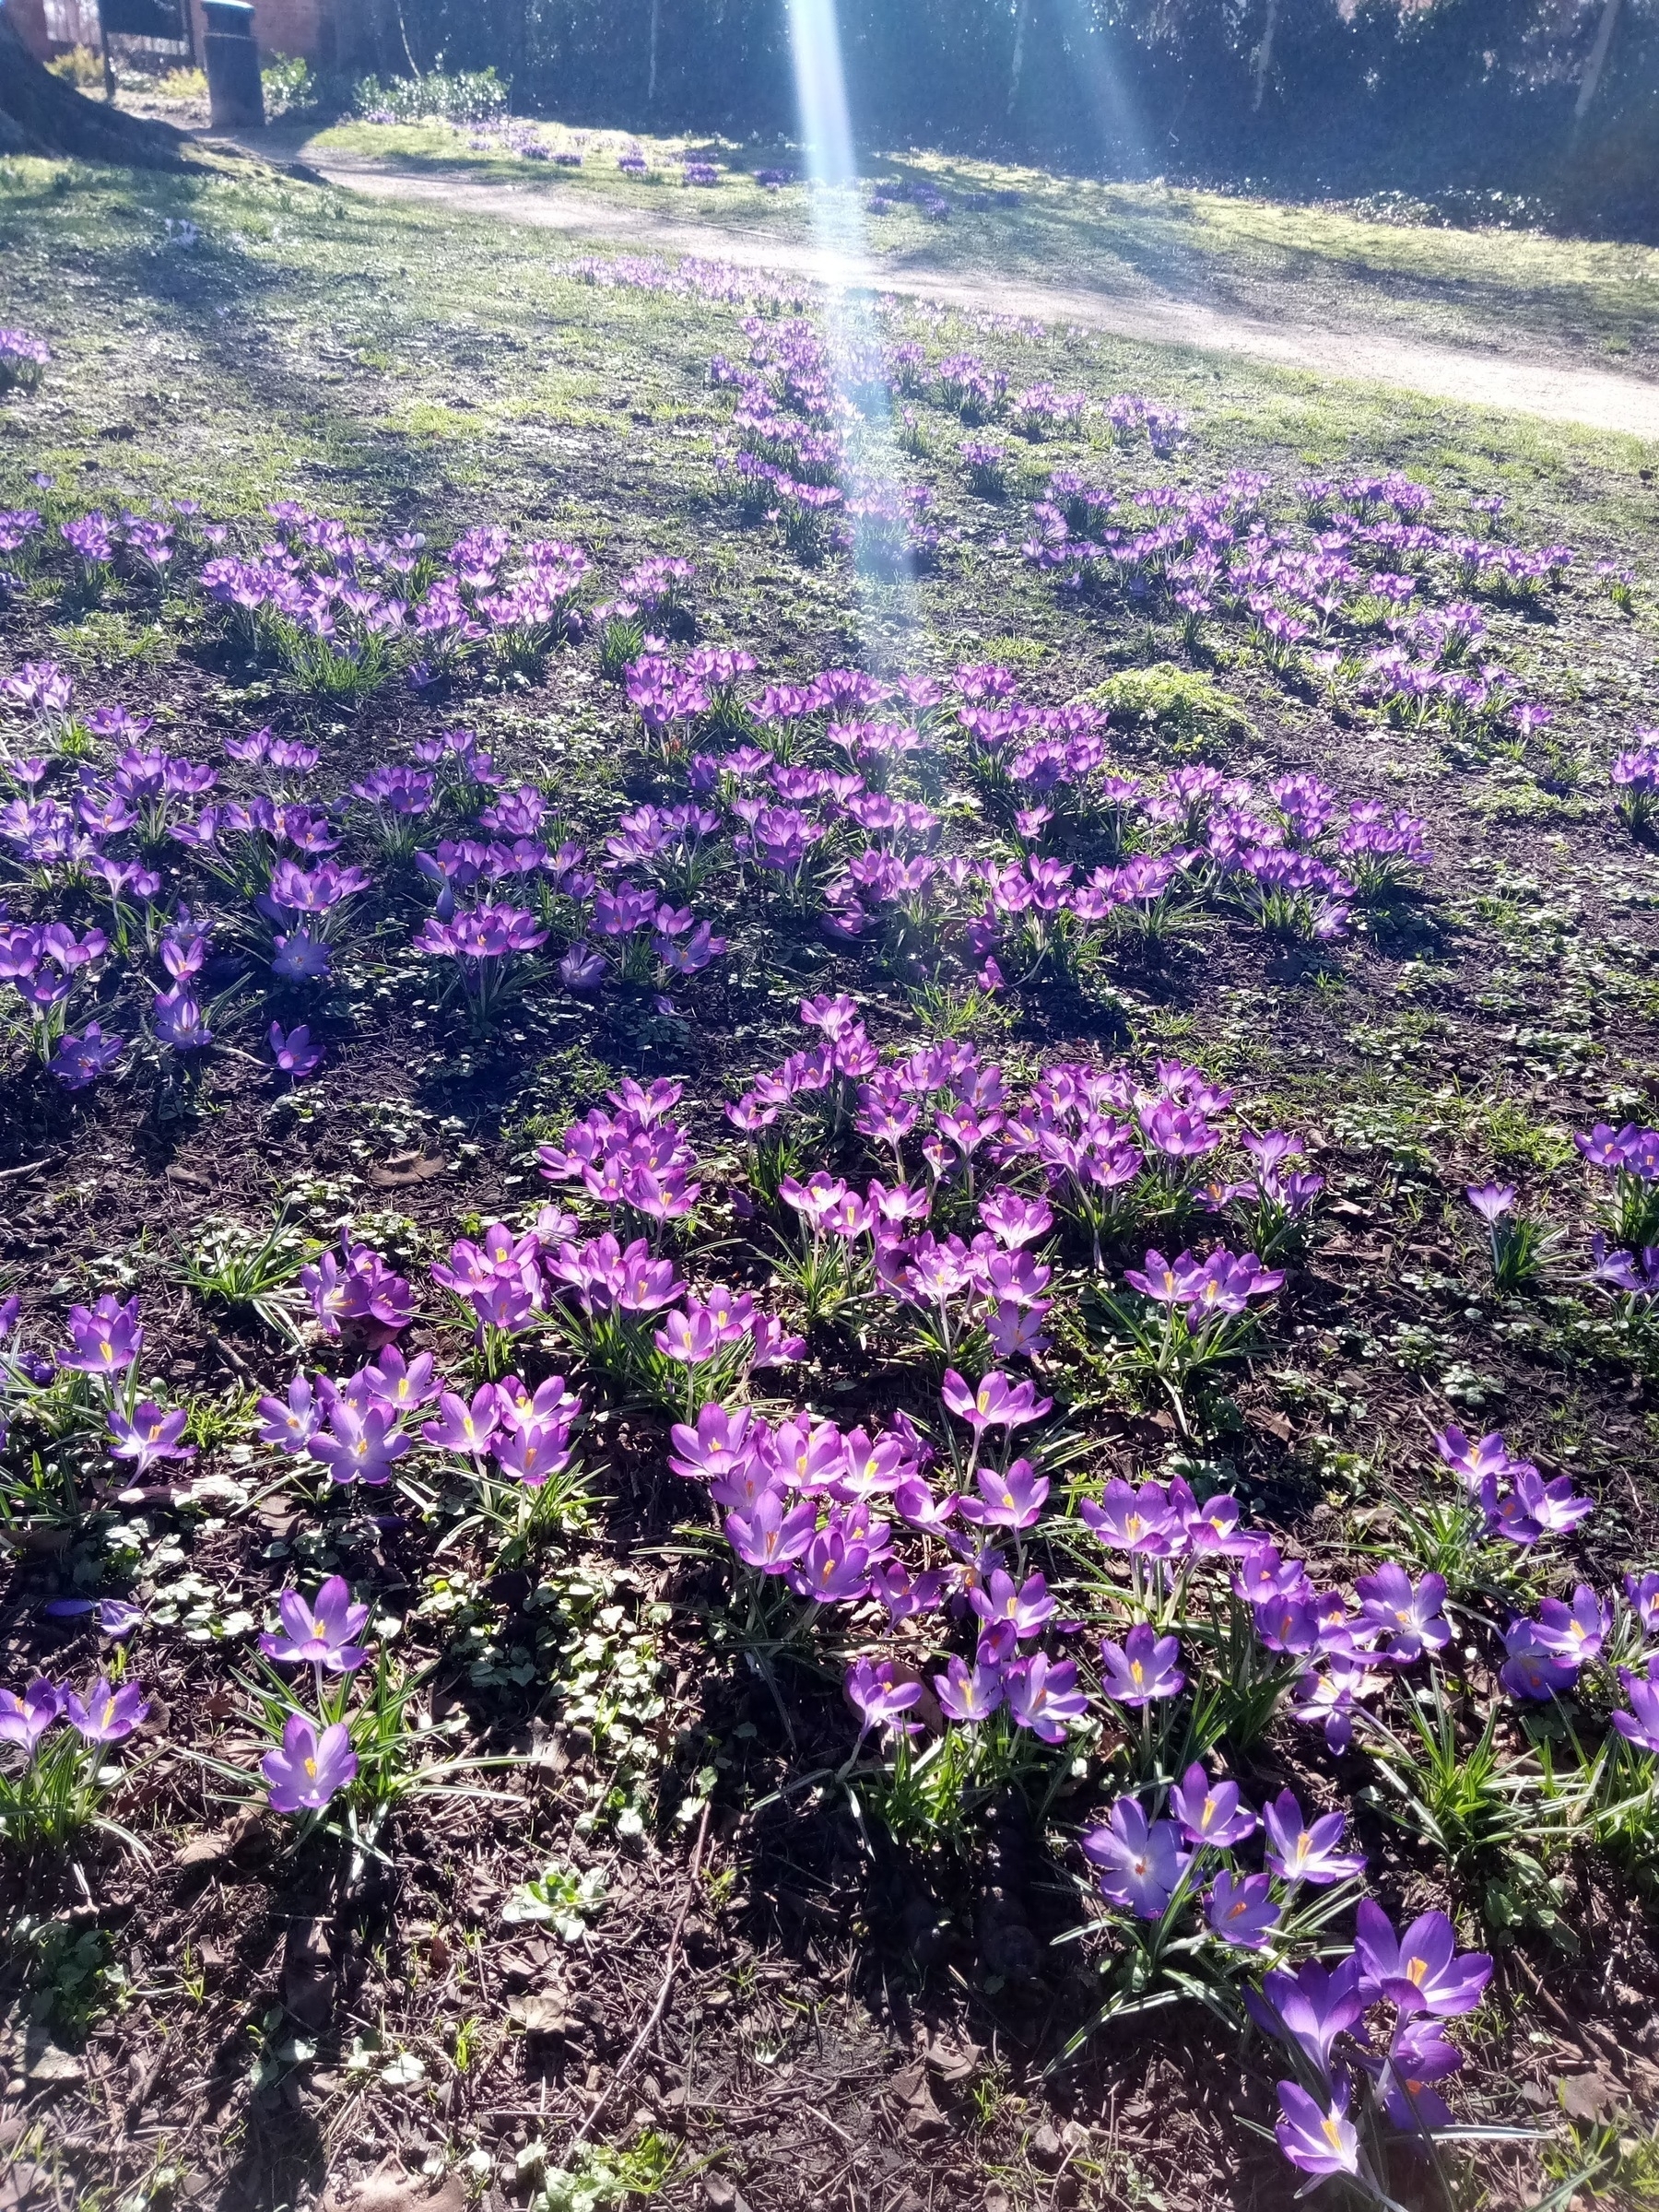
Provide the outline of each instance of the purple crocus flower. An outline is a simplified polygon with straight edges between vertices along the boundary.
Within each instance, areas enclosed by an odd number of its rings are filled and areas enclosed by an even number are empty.
[[[16,1744],[31,1755],[40,1738],[63,1713],[63,1694],[58,1688],[41,1677],[30,1682],[20,1698],[9,1689],[0,1688],[0,1742]]]
[[[1627,1599],[1644,1634],[1650,1637],[1659,1635],[1659,1572],[1650,1571],[1639,1577],[1630,1573],[1624,1576],[1623,1583]]]
[[[1322,1888],[1360,1873],[1366,1865],[1363,1853],[1342,1853],[1336,1849],[1346,1830],[1346,1814],[1335,1812],[1307,1820],[1295,1795],[1288,1788],[1264,1808],[1263,1820],[1267,1839],[1266,1865],[1275,1874],[1292,1887],[1305,1880]]]
[[[347,1727],[341,1722],[323,1729],[320,1736],[313,1724],[302,1714],[292,1714],[285,1724],[282,1747],[265,1755],[260,1767],[269,1788],[269,1801],[274,1810],[286,1813],[323,1808],[340,1789],[355,1780],[359,1762],[350,1746]]]
[[[1103,1638],[1101,1644],[1103,1694],[1120,1705],[1135,1709],[1180,1694],[1187,1679],[1178,1665],[1180,1647],[1176,1636],[1159,1637],[1151,1625],[1144,1622],[1134,1625],[1122,1645]]]
[[[91,1307],[71,1306],[66,1321],[72,1347],[55,1354],[58,1368],[106,1377],[122,1372],[136,1359],[144,1342],[144,1331],[138,1318],[138,1297],[123,1303],[107,1292]]]
[[[1258,2027],[1273,2038],[1301,2050],[1324,2076],[1330,2074],[1335,2041],[1361,2019],[1369,2001],[1361,1990],[1361,1962],[1353,1954],[1329,1971],[1317,1959],[1307,1960],[1294,1973],[1278,1968],[1265,1974],[1260,1993],[1247,1986],[1243,1992],[1244,2005]]]
[[[1659,1680],[1651,1670],[1653,1663],[1650,1663],[1650,1673],[1641,1676],[1623,1667],[1619,1671],[1619,1680],[1629,1701],[1630,1711],[1615,1710],[1610,1716],[1613,1727],[1627,1740],[1646,1753],[1659,1755]]]
[[[1390,1560],[1372,1574],[1357,1578],[1355,1588],[1361,1602],[1359,1619],[1366,1626],[1382,1631],[1382,1653],[1401,1665],[1409,1665],[1428,1651],[1440,1651],[1450,1640],[1452,1630],[1442,1613],[1446,1589],[1444,1578],[1429,1572],[1414,1586],[1403,1565]]]
[[[607,963],[585,939],[571,946],[559,961],[559,973],[567,989],[579,995],[589,995],[602,989],[609,972]]]
[[[1454,1928],[1445,1914],[1434,1911],[1420,1916],[1398,1938],[1390,1921],[1374,1900],[1363,1899],[1356,1915],[1356,1950],[1362,1971],[1361,1994],[1368,2004],[1382,1996],[1407,2014],[1428,2012],[1441,2018],[1465,2014],[1477,2007],[1493,1971],[1489,1955],[1478,1952],[1457,1954]]]
[[[368,1658],[368,1651],[355,1641],[368,1623],[370,1606],[351,1602],[348,1583],[341,1576],[331,1576],[322,1584],[313,1606],[309,1606],[296,1590],[284,1590],[276,1599],[282,1630],[260,1635],[260,1648],[267,1657],[288,1664],[311,1664],[338,1674],[355,1671]]]
[[[1577,1584],[1571,1606],[1559,1599],[1547,1598],[1541,1602],[1535,1640],[1552,1654],[1575,1669],[1599,1656],[1611,1624],[1610,1613],[1587,1583]]]
[[[1083,1717],[1088,1710],[1088,1698],[1077,1686],[1077,1665],[1071,1660],[1053,1663],[1040,1653],[1006,1665],[1002,1683],[1007,1710],[1017,1727],[1030,1729],[1042,1741],[1053,1746],[1065,1740],[1065,1722]]]
[[[69,1034],[62,1038],[49,1067],[52,1075],[69,1090],[78,1090],[87,1088],[116,1065],[126,1048],[124,1040],[115,1035],[105,1036],[99,1023],[92,1021],[80,1035]]]
[[[860,1717],[859,1743],[872,1728],[888,1728],[913,1734],[918,1724],[902,1718],[923,1697],[923,1686],[919,1680],[900,1678],[895,1661],[872,1662],[867,1658],[859,1658],[849,1667],[843,1685],[845,1697]]]
[[[1229,1848],[1247,1839],[1259,1826],[1255,1813],[1241,1801],[1237,1783],[1225,1779],[1211,1784],[1204,1767],[1195,1761],[1186,1771],[1180,1785],[1171,1791],[1170,1805],[1180,1823],[1184,1839],[1192,1844]]]
[[[1338,2084],[1333,2090],[1329,2106],[1321,2103],[1293,2081],[1286,2079],[1277,2084],[1282,2116],[1275,2129],[1281,2151],[1292,2165],[1313,2177],[1322,2178],[1341,2173],[1355,2174],[1359,2171],[1359,2141],[1356,2130],[1347,2116],[1347,2094],[1346,2085]]]
[[[1579,1670],[1577,1665],[1559,1656],[1540,1640],[1535,1624],[1523,1618],[1512,1622],[1504,1636],[1506,1658],[1499,1672],[1501,1685],[1512,1696],[1530,1701],[1544,1702],[1574,1685]]]
[[[127,1682],[117,1688],[102,1676],[88,1688],[84,1699],[73,1689],[65,1690],[62,1697],[62,1714],[87,1741],[96,1743],[117,1742],[131,1735],[150,1710],[137,1683]]]
[[[1113,1477],[1107,1485],[1100,1505],[1085,1499],[1078,1508],[1084,1524],[1104,1546],[1134,1555],[1166,1558],[1178,1548],[1181,1533],[1179,1516],[1171,1510],[1167,1489],[1154,1481],[1141,1485],[1138,1490],[1120,1477]]]
[[[1038,1474],[1030,1461],[1020,1458],[1014,1460],[1004,1474],[982,1465],[974,1475],[982,1497],[962,1499],[959,1509],[963,1518],[982,1526],[1002,1526],[1022,1531],[1035,1524],[1051,1488],[1048,1477]]]
[[[179,1407],[168,1412],[147,1401],[138,1404],[130,1418],[114,1408],[107,1415],[107,1425],[112,1440],[109,1451],[113,1459],[133,1461],[135,1477],[142,1477],[155,1463],[170,1460],[187,1460],[194,1455],[195,1448],[179,1441],[188,1422],[188,1408]]]
[[[124,1641],[134,1632],[146,1618],[142,1608],[117,1598],[107,1598],[99,1602],[96,1608],[97,1626],[102,1633],[116,1641]]]
[[[991,1716],[1004,1702],[1003,1671],[996,1665],[976,1662],[972,1667],[958,1653],[948,1658],[947,1673],[933,1677],[941,1710],[951,1719],[972,1725]]]
[[[268,1034],[268,1041],[276,1067],[298,1080],[312,1073],[321,1065],[324,1055],[322,1046],[312,1045],[308,1025],[300,1024],[285,1033],[279,1022],[272,1021]]]
[[[1191,1855],[1182,1852],[1176,1824],[1164,1820],[1149,1821],[1139,1798],[1124,1795],[1113,1802],[1106,1826],[1087,1833],[1080,1841],[1083,1853],[1098,1870],[1102,1894],[1147,1920],[1161,1920],[1188,1869]]]
[[[1384,2110],[1393,2125],[1414,2134],[1443,2128],[1451,2124],[1451,2110],[1431,2085],[1461,2070],[1463,2056],[1446,2039],[1439,2021],[1409,2018],[1398,2025],[1378,2080]]]
[[[445,1391],[440,1394],[438,1417],[422,1425],[423,1441],[435,1448],[480,1459],[490,1451],[496,1437],[499,1416],[497,1386],[484,1382],[475,1394],[470,1404],[456,1394]]]
[[[1516,1186],[1493,1183],[1466,1187],[1466,1195],[1469,1203],[1480,1218],[1493,1226],[1512,1212],[1517,1193]]]
[[[1241,1948],[1261,1949],[1280,1920],[1280,1908],[1272,1899],[1270,1877],[1265,1874],[1240,1877],[1224,1868],[1218,1871],[1205,1901],[1207,1922],[1212,1932],[1223,1940]]]
[[[269,1395],[259,1399],[256,1409],[260,1417],[260,1438],[263,1442],[291,1454],[304,1452],[324,1425],[332,1384],[314,1394],[311,1383],[301,1373],[294,1375],[284,1401]]]
[[[358,1480],[373,1487],[389,1481],[393,1464],[409,1450],[409,1440],[396,1428],[396,1417],[376,1405],[360,1411],[338,1395],[328,1408],[328,1431],[313,1434],[307,1446],[310,1455],[328,1467],[335,1484],[347,1485]]]

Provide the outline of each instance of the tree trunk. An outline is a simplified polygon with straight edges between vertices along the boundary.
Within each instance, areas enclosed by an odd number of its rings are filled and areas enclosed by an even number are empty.
[[[1620,7],[1620,0],[1606,0],[1595,38],[1585,64],[1574,109],[1573,119],[1575,129],[1582,123],[1598,90]]]
[[[159,168],[187,166],[188,139],[170,125],[136,118],[83,96],[64,80],[53,76],[26,46],[0,7],[0,153],[77,159],[123,166]]]
[[[1262,107],[1271,63],[1279,9],[1279,0],[1266,0],[1266,17],[1262,39],[1254,53],[1254,86],[1252,105],[1252,112],[1259,112]]]
[[[1007,108],[1008,115],[1014,114],[1023,66],[1030,0],[1018,0],[1016,13]]]
[[[651,0],[648,45],[648,82],[646,93],[646,104],[649,108],[654,103],[658,71],[658,50],[660,21],[660,0]]]

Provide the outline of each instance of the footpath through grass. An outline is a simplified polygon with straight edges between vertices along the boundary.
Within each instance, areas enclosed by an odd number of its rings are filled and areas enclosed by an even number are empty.
[[[1144,183],[1112,182],[924,152],[867,158],[865,232],[875,269],[998,272],[1082,288],[1170,296],[1230,312],[1418,335],[1430,342],[1575,358],[1639,370],[1653,364],[1659,340],[1659,250],[1639,245],[1565,239],[1516,228],[1458,229],[1366,219],[1349,211]],[[349,122],[310,133],[284,131],[281,141],[301,159],[347,158],[597,201],[666,223],[686,222],[811,243],[815,189],[799,181],[770,188],[755,180],[793,156],[712,142],[647,138],[548,124],[498,128]],[[688,150],[707,155],[721,172],[716,187],[686,187],[682,169]],[[580,169],[525,155],[525,145],[582,158]],[[618,156],[639,150],[648,162],[644,175],[619,171]]]

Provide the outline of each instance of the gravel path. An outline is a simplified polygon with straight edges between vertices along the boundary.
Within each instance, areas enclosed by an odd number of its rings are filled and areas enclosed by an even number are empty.
[[[1659,441],[1659,382],[1595,368],[1436,345],[1403,335],[1238,315],[1159,293],[1132,294],[1022,280],[1001,274],[928,270],[877,264],[874,275],[882,288],[950,305],[1069,322],[1133,339],[1231,354],[1322,376],[1384,383],[1433,398],[1497,409]],[[332,156],[311,161],[311,171],[341,189],[615,242],[631,250],[707,256],[819,282],[834,280],[838,266],[823,250],[754,231],[677,220],[569,192],[487,185]]]

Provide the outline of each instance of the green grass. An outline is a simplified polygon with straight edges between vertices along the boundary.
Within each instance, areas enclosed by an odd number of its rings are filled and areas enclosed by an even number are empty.
[[[632,292],[596,293],[571,278],[577,250],[522,228],[399,204],[379,204],[239,163],[209,177],[144,176],[18,159],[0,164],[0,245],[9,274],[8,312],[46,334],[57,358],[42,393],[0,412],[0,483],[10,500],[29,490],[23,473],[42,465],[88,500],[187,495],[249,511],[277,496],[305,496],[347,515],[520,519],[585,539],[601,558],[618,537],[622,514],[648,510],[656,550],[683,516],[718,564],[731,511],[716,495],[710,439],[725,417],[705,382],[710,352],[735,347],[732,313]],[[1659,516],[1641,441],[1313,377],[1187,348],[1059,335],[1044,344],[995,343],[1012,375],[1141,388],[1202,413],[1204,441],[1176,472],[1192,476],[1220,455],[1291,478],[1310,469],[1398,467],[1423,476],[1454,500],[1465,488],[1503,488],[1515,531],[1537,539],[1570,534],[1589,550],[1636,558]],[[973,520],[1018,530],[1021,506],[1059,462],[1122,472],[1098,422],[1082,436],[1015,450],[1016,474],[1005,509],[972,502]],[[772,615],[850,596],[831,575],[792,578]],[[166,244],[168,218],[201,227],[194,249]],[[954,425],[931,433],[947,461]]]
[[[1524,230],[1442,229],[1367,219],[1335,206],[1304,206],[1147,183],[1112,182],[933,154],[867,157],[867,175],[931,183],[952,200],[950,220],[935,224],[906,204],[867,223],[870,246],[879,269],[1004,270],[1025,278],[1148,296],[1160,293],[1246,316],[1281,313],[1286,285],[1294,285],[1297,322],[1378,326],[1452,343],[1510,348],[1520,333],[1532,348],[1638,369],[1659,356],[1659,252],[1647,246],[1563,239]],[[543,126],[549,146],[583,146],[584,167],[571,171],[509,154],[473,151],[470,132],[439,124],[391,126],[344,123],[297,142],[300,159],[347,158],[593,200],[655,220],[739,229],[803,243],[812,240],[813,194],[804,183],[766,192],[752,177],[779,154],[719,144],[716,158],[739,164],[714,190],[685,189],[677,180],[677,159],[690,142]],[[618,172],[615,157],[627,143],[641,143],[653,167],[643,180]],[[968,207],[970,196],[1017,192],[1018,205]]]

